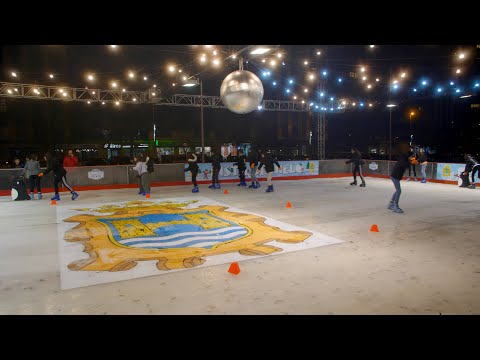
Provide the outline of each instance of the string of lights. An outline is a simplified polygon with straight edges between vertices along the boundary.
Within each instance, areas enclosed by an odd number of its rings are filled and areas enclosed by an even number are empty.
[[[146,92],[151,95],[158,93],[157,83],[162,84],[163,93],[168,95],[178,84],[182,84],[193,78],[214,76],[220,70],[235,68],[241,56],[247,65],[253,66],[252,70],[263,79],[263,84],[276,94],[281,92],[283,99],[309,105],[315,111],[334,111],[349,109],[371,109],[381,104],[390,102],[392,97],[397,97],[418,98],[445,96],[454,96],[465,98],[478,94],[480,83],[475,76],[470,80],[461,78],[465,72],[465,61],[470,57],[470,62],[475,60],[468,48],[460,49],[454,53],[437,57],[449,61],[449,65],[446,69],[452,72],[449,80],[443,79],[439,81],[425,77],[413,78],[414,69],[398,69],[393,76],[381,74],[375,62],[414,60],[429,60],[429,56],[388,58],[370,58],[362,65],[357,65],[345,63],[346,58],[338,57],[328,59],[325,49],[313,48],[310,57],[288,59],[288,52],[280,46],[260,46],[248,45],[226,51],[219,46],[209,45],[192,45],[192,51],[160,50],[194,57],[183,63],[173,63],[133,70],[132,68],[121,74],[113,72],[91,72],[85,73],[86,88],[109,77],[108,86],[111,90],[128,91],[123,76],[130,82],[138,80],[145,84]],[[38,74],[12,70],[9,75],[16,80]],[[282,68],[289,68],[305,78],[297,79],[282,72]],[[45,75],[52,82],[60,81],[61,73],[50,72]],[[107,45],[114,54],[123,46]],[[372,51],[378,49],[377,45],[367,45]],[[319,83],[323,84],[321,92],[315,91]],[[358,91],[365,91],[365,96],[358,95]],[[128,45],[125,49],[137,47]],[[5,89],[11,91],[14,96],[14,89]]]

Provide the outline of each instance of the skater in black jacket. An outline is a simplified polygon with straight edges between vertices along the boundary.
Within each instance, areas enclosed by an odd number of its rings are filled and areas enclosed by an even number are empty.
[[[362,181],[360,187],[364,187],[366,186],[365,181],[362,174],[362,166],[364,162],[361,158],[361,154],[359,150],[356,148],[352,148],[351,150],[352,156],[352,158],[345,163],[347,164],[354,163],[353,174],[354,181],[349,185],[357,185],[356,175],[357,171]]]
[[[392,210],[397,213],[401,213],[405,212],[398,206],[401,193],[401,188],[400,183],[406,170],[410,166],[410,162],[407,150],[403,148],[397,162],[395,164],[391,173],[391,179],[394,184],[396,190],[392,197],[392,198],[388,206],[388,209]]]
[[[41,177],[53,171],[54,177],[54,182],[55,196],[51,198],[52,201],[55,200],[57,201],[60,200],[59,191],[59,184],[61,183],[71,192],[72,196],[71,200],[75,200],[79,196],[67,182],[66,177],[67,173],[61,161],[55,157],[50,153],[46,153],[45,158],[47,164],[47,168],[44,173],[40,173],[37,175]]]
[[[272,154],[268,153],[267,155],[262,154],[262,157],[260,163],[258,167],[259,171],[264,166],[267,173],[267,183],[268,187],[266,191],[267,192],[273,192],[274,190],[272,182],[272,178],[274,171],[274,165],[278,165],[277,166],[281,171],[281,166],[278,162],[276,158],[274,158]]]
[[[243,150],[239,150],[237,162],[232,165],[237,165],[239,173],[240,183],[236,186],[246,186],[245,176],[246,164],[246,157],[243,153]]]
[[[471,172],[471,183],[468,187],[471,189],[475,189],[475,174],[478,173],[477,177],[480,178],[480,164],[476,159],[476,158],[469,154],[465,154],[465,158],[466,164],[464,172],[468,173]]]
[[[212,158],[211,156],[212,162],[212,185],[209,186],[209,188],[214,189],[220,189],[220,183],[218,178],[221,167],[221,163],[222,159],[221,159],[220,155],[212,151]]]
[[[196,178],[199,170],[199,167],[197,161],[197,156],[193,153],[191,153],[188,160],[188,166],[189,167],[185,168],[185,172],[189,171],[191,172],[192,182],[194,186],[193,190],[192,188],[192,193],[198,193],[199,191],[197,182]]]
[[[252,149],[251,149],[248,156],[248,160],[250,165],[250,175],[252,184],[248,187],[251,188],[258,188],[260,187],[260,183],[258,181],[256,177],[256,173],[258,165],[258,154],[256,150]]]

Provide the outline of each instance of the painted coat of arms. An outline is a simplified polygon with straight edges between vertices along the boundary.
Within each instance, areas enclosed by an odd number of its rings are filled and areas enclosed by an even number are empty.
[[[249,213],[226,211],[226,206],[212,205],[194,206],[197,201],[177,202],[165,201],[161,202],[145,201],[137,201],[119,205],[108,205],[95,209],[75,209],[79,211],[94,211],[95,213],[74,215],[63,221],[79,224],[65,232],[64,241],[83,243],[84,251],[90,256],[85,259],[79,259],[68,264],[68,269],[76,271],[108,271],[112,272],[129,270],[135,267],[139,261],[155,260],[158,270],[190,268],[203,264],[207,256],[231,253],[239,253],[246,256],[265,255],[281,251],[282,248],[265,244],[274,241],[281,243],[299,243],[309,238],[313,233],[306,231],[287,231],[265,223],[265,218]]]

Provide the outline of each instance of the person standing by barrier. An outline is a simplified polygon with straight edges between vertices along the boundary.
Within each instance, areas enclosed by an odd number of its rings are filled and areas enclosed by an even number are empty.
[[[199,167],[197,162],[197,158],[196,154],[192,153],[191,153],[188,159],[188,164],[187,168],[185,168],[184,172],[190,171],[193,185],[192,193],[197,193],[200,191],[199,190],[196,178],[199,171]]]
[[[400,183],[407,168],[409,167],[410,163],[408,155],[407,149],[404,148],[407,146],[401,146],[401,153],[391,172],[391,179],[394,185],[396,190],[392,197],[392,198],[388,206],[388,209],[393,211],[397,213],[401,213],[405,212],[399,207],[399,201],[401,193],[401,188]]]
[[[145,159],[145,163],[147,170],[148,171],[143,174],[143,180],[142,178],[144,190],[145,189],[149,189],[146,192],[146,194],[150,194],[150,192],[151,186],[150,188],[151,180],[151,175],[154,171],[154,158],[149,155],[151,154],[147,153],[146,152]]]
[[[274,171],[274,165],[278,165],[277,166],[280,172],[281,166],[271,153],[267,153],[266,155],[262,154],[262,157],[260,163],[257,170],[261,170],[262,167],[265,166],[265,170],[267,173],[267,182],[268,188],[267,188],[266,192],[273,192],[274,190],[272,180],[273,175]]]
[[[258,154],[256,150],[251,148],[248,156],[248,160],[250,165],[250,176],[252,184],[248,187],[250,188],[254,188],[255,189],[260,187],[260,184],[256,177],[256,173],[258,165]]]
[[[426,168],[428,163],[427,160],[427,156],[424,149],[422,147],[420,150],[420,155],[418,161],[421,165],[421,170],[422,178],[421,183],[425,183],[427,182],[426,177]]]
[[[243,153],[243,150],[239,150],[238,155],[237,162],[232,165],[237,165],[239,173],[239,175],[240,183],[236,186],[246,186],[245,174],[246,166],[246,157]]]
[[[137,172],[137,176],[139,187],[139,195],[143,195],[144,197],[147,193],[151,193],[150,192],[148,177],[148,172],[146,162],[145,162],[142,154],[140,154],[134,157],[135,166],[130,169]],[[143,175],[147,173],[147,176]]]
[[[417,181],[416,168],[416,164],[418,164],[417,155],[415,152],[413,147],[410,147],[409,154],[410,165],[409,168],[409,172],[408,176],[407,181],[410,181],[411,175],[412,169],[413,171],[414,177],[414,181]]]
[[[40,173],[37,175],[41,177],[52,171],[54,176],[54,182],[55,196],[50,199],[53,200],[60,200],[59,191],[59,184],[61,183],[71,192],[72,196],[71,200],[75,200],[79,196],[67,182],[66,177],[67,173],[60,160],[55,157],[49,152],[45,154],[45,159],[47,163],[47,168],[44,173]]]
[[[361,158],[361,154],[359,150],[356,148],[352,148],[351,150],[352,156],[352,158],[345,163],[347,164],[354,163],[353,174],[354,181],[349,185],[357,185],[356,175],[357,171],[362,181],[360,187],[364,187],[366,186],[365,181],[362,174],[362,166],[364,162]]]
[[[77,167],[78,165],[78,158],[73,154],[73,150],[71,149],[69,149],[63,161],[63,166],[64,168],[71,167]]]
[[[30,193],[29,195],[32,200],[34,199],[34,193],[35,185],[37,189],[38,199],[42,199],[43,197],[41,191],[41,187],[40,182],[41,178],[38,176],[41,171],[40,166],[38,160],[38,156],[35,154],[31,154],[29,159],[26,163],[22,175],[28,178],[30,183]]]
[[[466,165],[465,168],[464,172],[465,172],[467,176],[471,171],[471,182],[468,188],[473,189],[475,189],[475,175],[478,174],[477,176],[480,180],[480,163],[470,154],[465,154]]]
[[[220,189],[219,174],[221,167],[221,159],[220,155],[215,153],[215,151],[211,151],[212,167],[212,185],[209,186],[209,188],[214,189]]]

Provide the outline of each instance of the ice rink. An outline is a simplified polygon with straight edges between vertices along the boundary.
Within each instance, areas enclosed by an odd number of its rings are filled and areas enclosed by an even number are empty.
[[[0,197],[0,220],[2,232],[0,236],[0,314],[440,314],[480,314],[480,189],[472,190],[451,185],[401,181],[402,193],[399,205],[406,213],[396,214],[386,208],[395,188],[390,180],[366,177],[367,187],[350,186],[351,178],[274,181],[275,192],[267,195],[265,181],[259,189],[240,188],[233,184],[224,184],[221,190],[212,190],[201,184],[199,194],[191,194],[191,186],[152,187],[152,200],[181,197],[192,200],[201,197],[344,241],[338,243],[270,256],[262,256],[238,262],[242,271],[236,276],[228,273],[228,264],[195,267],[180,271],[161,271],[156,275],[62,290],[60,280],[61,254],[59,250],[64,240],[59,237],[59,213],[73,203],[66,192],[56,206],[50,205],[50,193],[42,200],[15,202],[8,197]],[[80,196],[73,204],[79,208],[95,203],[99,206],[142,199],[135,189],[80,191]],[[379,233],[369,232],[372,224],[378,224]],[[286,202],[291,202],[293,208],[285,208]]]

